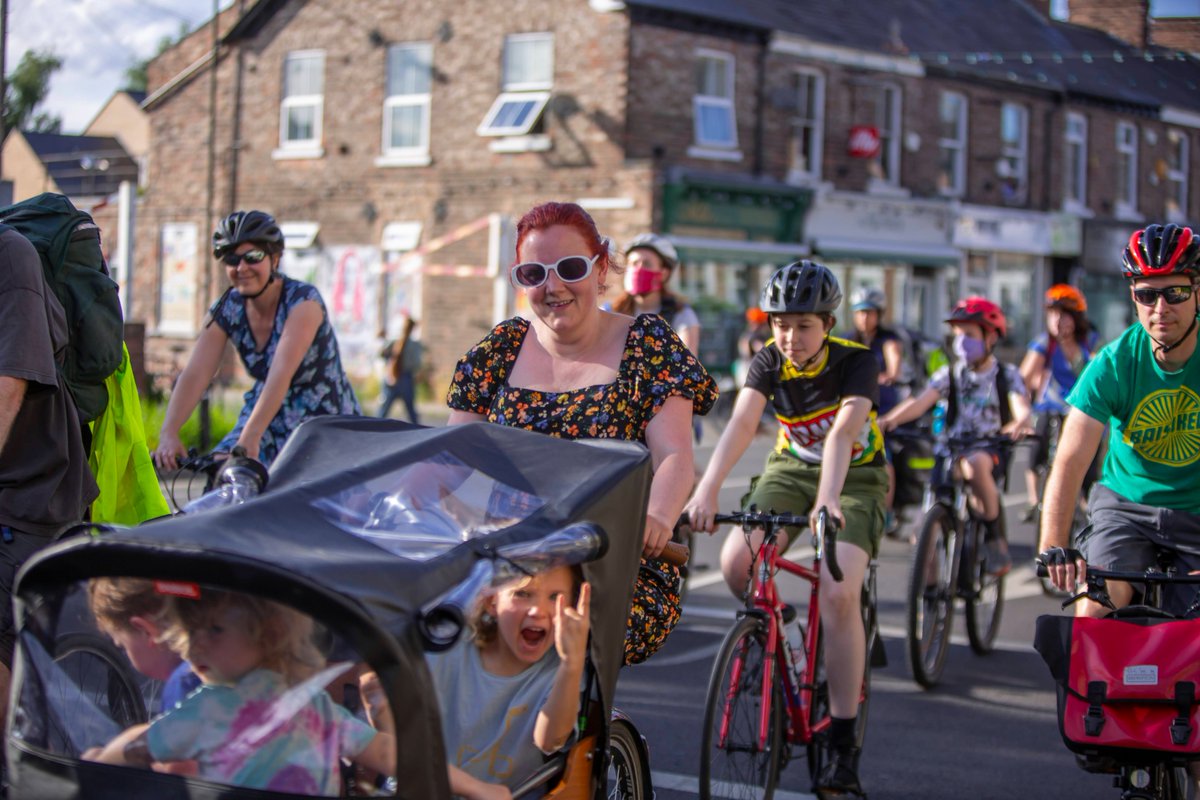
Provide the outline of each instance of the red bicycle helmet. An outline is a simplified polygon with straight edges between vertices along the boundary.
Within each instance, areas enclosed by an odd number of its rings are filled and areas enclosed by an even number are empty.
[[[955,306],[950,315],[945,321],[949,323],[962,322],[974,322],[986,328],[996,331],[1000,337],[1005,337],[1007,330],[1007,322],[1004,314],[998,305],[982,297],[972,296],[962,300]]]
[[[1087,304],[1084,295],[1076,288],[1067,284],[1057,284],[1050,287],[1045,294],[1045,308],[1057,308],[1067,311],[1081,313],[1086,312]]]
[[[1195,277],[1200,273],[1200,240],[1196,239],[1191,228],[1174,224],[1154,224],[1134,233],[1123,253],[1123,275],[1128,279],[1179,274]]]

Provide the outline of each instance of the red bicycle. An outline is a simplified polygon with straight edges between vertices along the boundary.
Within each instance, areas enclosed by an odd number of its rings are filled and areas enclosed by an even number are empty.
[[[708,685],[700,763],[699,787],[702,800],[713,798],[772,798],[780,772],[790,759],[792,746],[805,746],[810,777],[815,781],[829,757],[829,695],[823,656],[824,637],[819,612],[820,564],[825,561],[833,579],[842,580],[835,553],[836,530],[833,519],[821,508],[813,535],[814,556],[810,566],[783,558],[776,541],[781,527],[807,527],[807,516],[765,513],[754,510],[715,517],[715,522],[739,524],[747,533],[760,528],[766,533],[755,560],[745,605],[721,646]],[[884,662],[876,615],[875,561],[871,561],[863,589],[862,608],[867,640],[868,667],[864,677],[857,720],[856,743],[860,748],[865,738],[870,685],[870,666]],[[785,630],[798,618],[796,610],[781,599],[774,578],[780,569],[808,581],[811,587],[808,609],[799,622],[798,645],[790,644]]]

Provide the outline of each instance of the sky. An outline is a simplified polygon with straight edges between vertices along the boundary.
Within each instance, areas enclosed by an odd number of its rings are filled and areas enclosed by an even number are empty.
[[[191,29],[211,18],[214,0],[8,0],[8,33],[6,70],[11,73],[27,50],[51,51],[63,59],[63,67],[53,75],[49,96],[38,109],[62,116],[64,133],[80,133],[123,82],[125,70],[135,62],[155,54],[158,43],[164,36],[175,36],[185,21]],[[228,6],[233,0],[217,0],[220,8]]]
[[[53,77],[49,96],[39,109],[62,116],[64,133],[80,133],[123,81],[124,71],[136,61],[153,55],[161,38],[176,35],[185,21],[191,29],[211,18],[214,0],[9,0],[7,71],[13,70],[26,50],[50,50],[62,58],[64,65]],[[1200,15],[1200,0],[1151,0],[1152,12],[1163,15]],[[228,7],[233,0],[216,0],[220,8]]]

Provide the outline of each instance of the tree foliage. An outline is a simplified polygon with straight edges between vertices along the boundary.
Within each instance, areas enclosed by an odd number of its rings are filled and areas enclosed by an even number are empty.
[[[190,28],[187,22],[183,22],[175,36],[164,36],[159,40],[154,55],[144,59],[136,60],[125,70],[122,91],[146,92],[148,87],[148,66],[151,61],[184,39],[190,32]]]
[[[37,51],[26,51],[15,69],[8,75],[2,122],[4,134],[14,129],[45,133],[57,133],[61,130],[62,120],[60,116],[36,110],[48,95],[53,74],[63,66],[62,59],[51,52]]]

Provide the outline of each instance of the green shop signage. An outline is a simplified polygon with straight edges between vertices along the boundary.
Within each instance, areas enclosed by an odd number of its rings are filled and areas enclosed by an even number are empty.
[[[663,231],[669,233],[710,234],[750,241],[768,241],[784,243],[802,242],[804,217],[812,198],[812,190],[783,184],[731,179],[678,177],[664,185],[663,208]]]

